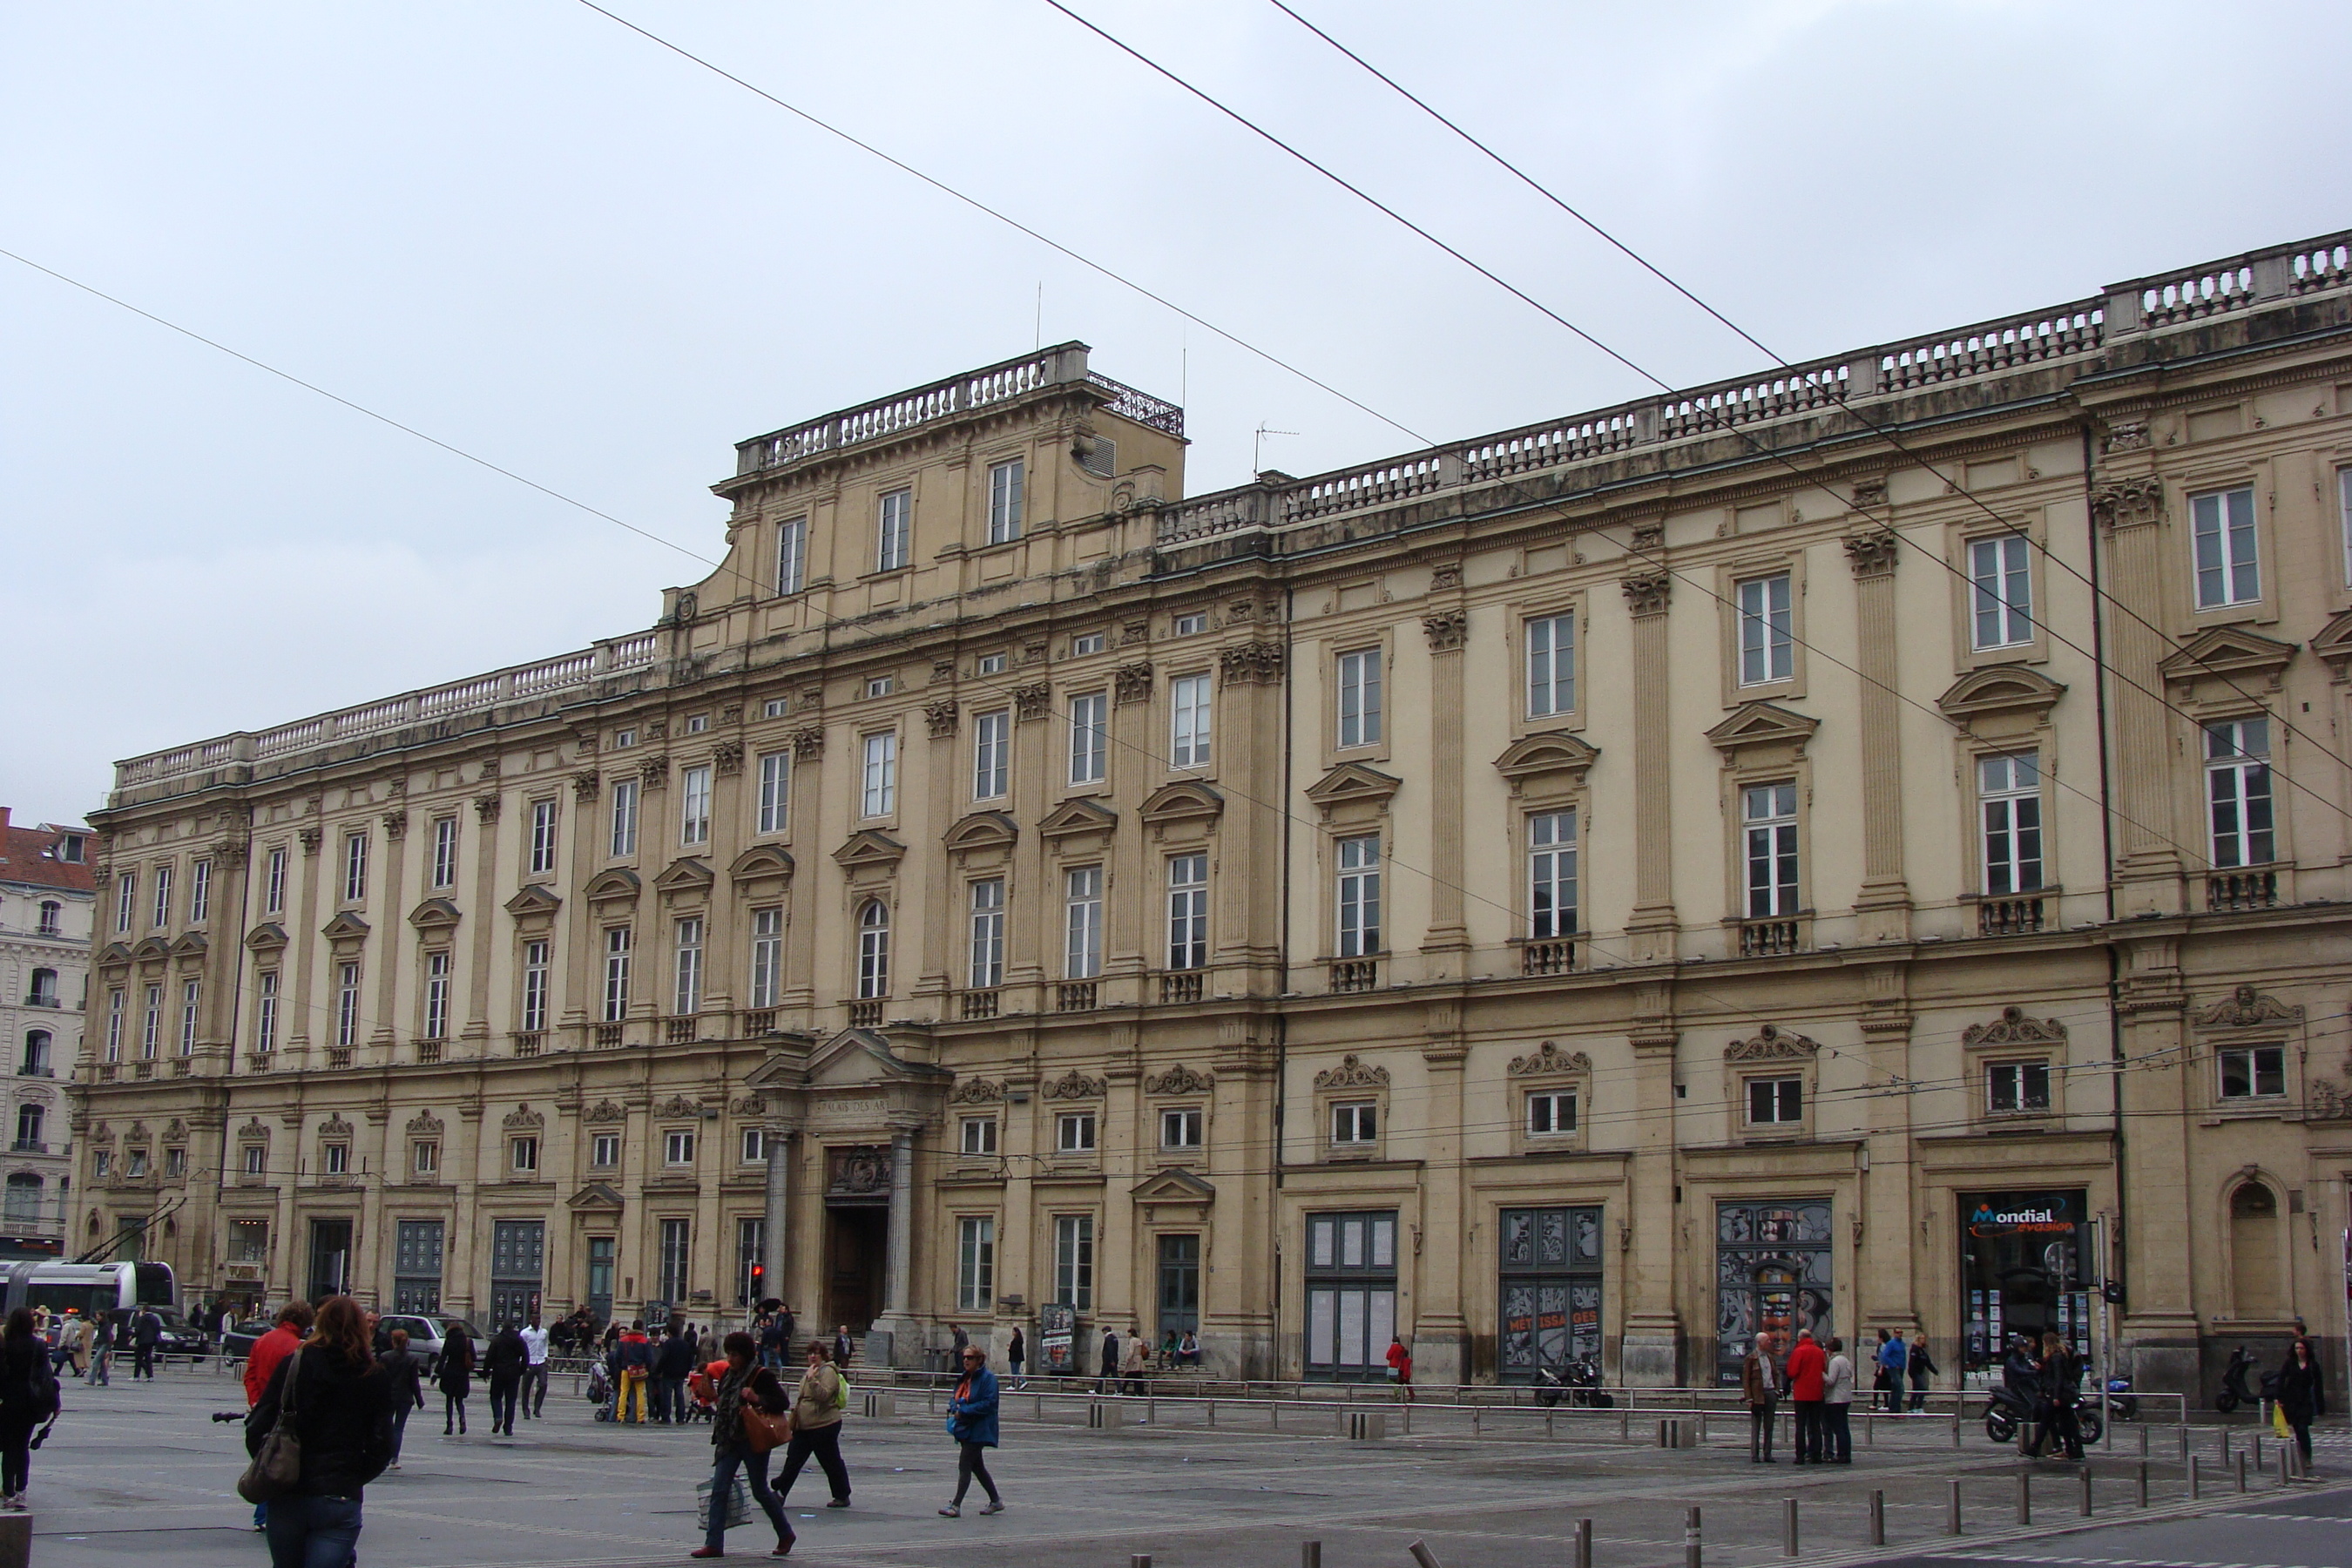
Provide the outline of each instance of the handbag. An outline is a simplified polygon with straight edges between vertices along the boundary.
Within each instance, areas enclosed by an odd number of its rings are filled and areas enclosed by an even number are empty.
[[[751,1499],[746,1479],[740,1472],[735,1477],[723,1506],[726,1528],[747,1526],[751,1521]],[[713,1488],[709,1479],[697,1485],[696,1527],[706,1531],[710,1528]]]
[[[764,1454],[787,1442],[793,1434],[793,1421],[789,1413],[771,1415],[755,1408],[747,1400],[739,1405],[740,1419],[745,1446],[753,1455]]]
[[[301,1442],[293,1424],[296,1415],[296,1394],[302,1352],[297,1350],[289,1370],[276,1422],[236,1483],[236,1493],[247,1501],[258,1504],[290,1494],[301,1477]]]

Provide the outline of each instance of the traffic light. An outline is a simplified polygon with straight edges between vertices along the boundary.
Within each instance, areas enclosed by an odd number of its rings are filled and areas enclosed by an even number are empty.
[[[2108,1304],[2120,1306],[2125,1304],[2125,1287],[2122,1279],[2111,1278],[2103,1281],[2101,1292],[2103,1300]]]

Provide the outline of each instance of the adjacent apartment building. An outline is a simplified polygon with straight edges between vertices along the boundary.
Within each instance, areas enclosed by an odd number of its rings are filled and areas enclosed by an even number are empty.
[[[948,1332],[1197,1331],[1212,1368],[1265,1377],[1371,1377],[1400,1334],[1430,1380],[1516,1380],[1579,1355],[1633,1383],[1716,1384],[1762,1325],[1925,1329],[1947,1369],[1979,1366],[2021,1327],[2115,1347],[2147,1387],[2200,1389],[2233,1344],[2271,1354],[2297,1322],[2340,1335],[2352,1131],[2352,274],[2342,234],[2117,284],[2081,300],[1327,473],[1185,497],[1181,409],[1096,374],[1071,342],[740,443],[719,569],[666,595],[655,628],[552,659],[126,761],[100,815],[96,1020],[76,1072],[78,1237],[159,1215],[144,1243],[195,1289],[266,1300],[344,1289],[402,1308],[725,1315],[767,1295],[911,1364]]]
[[[94,901],[89,831],[48,823],[27,828],[11,825],[9,807],[0,807],[0,1030],[5,1030],[5,1091],[0,1091],[0,1122],[10,1137],[0,1180],[0,1256],[37,1256],[57,1251],[64,1242],[73,1173],[68,1105],[58,1080],[60,1063],[69,1068],[80,1054]]]

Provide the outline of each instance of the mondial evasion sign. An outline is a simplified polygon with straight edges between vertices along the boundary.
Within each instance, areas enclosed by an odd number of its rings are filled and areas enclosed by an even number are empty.
[[[2058,1194],[2018,1200],[1979,1199],[1971,1211],[1967,1227],[1972,1237],[1993,1237],[2014,1235],[2063,1234],[2074,1232],[2077,1222],[2069,1215],[2067,1199]]]

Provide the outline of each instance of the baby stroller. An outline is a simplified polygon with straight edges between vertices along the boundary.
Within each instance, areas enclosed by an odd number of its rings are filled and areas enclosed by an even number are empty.
[[[613,1406],[611,1379],[601,1360],[591,1367],[585,1390],[585,1397],[596,1405],[593,1418],[598,1421],[610,1421],[613,1417]]]
[[[686,1418],[690,1422],[709,1422],[715,1418],[715,1392],[718,1380],[723,1373],[727,1363],[722,1360],[695,1369],[687,1380],[687,1389],[689,1396]]]

